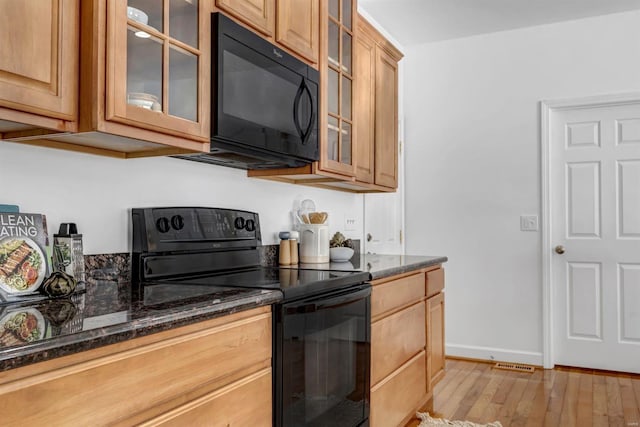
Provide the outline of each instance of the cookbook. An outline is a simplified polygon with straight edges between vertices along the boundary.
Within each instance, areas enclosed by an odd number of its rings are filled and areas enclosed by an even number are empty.
[[[0,212],[0,297],[6,300],[12,297],[31,295],[35,293],[49,273],[48,256],[48,235],[45,215],[41,214]]]

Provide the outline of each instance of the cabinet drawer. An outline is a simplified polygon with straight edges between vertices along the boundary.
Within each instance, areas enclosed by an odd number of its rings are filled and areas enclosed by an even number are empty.
[[[425,303],[421,302],[371,324],[371,384],[375,385],[419,352],[425,349]]]
[[[426,352],[422,351],[383,382],[373,387],[371,391],[371,402],[370,419],[372,427],[396,427],[410,414],[415,412],[424,401],[427,394],[425,356]]]
[[[245,426],[270,427],[272,419],[272,409],[271,390],[272,386],[271,373],[271,368],[268,368],[206,395],[196,400],[142,424],[142,426],[185,426],[240,427]]]
[[[405,277],[381,284],[373,286],[371,305],[372,318],[384,313],[419,300],[425,295],[425,278],[423,274],[419,273],[414,275]]]
[[[147,337],[139,338],[140,346],[102,356],[59,369],[44,371],[21,380],[0,384],[0,398],[3,403],[0,407],[12,409],[3,412],[3,424],[45,425],[54,420],[57,424],[71,425],[112,424],[129,418],[151,406],[167,402],[239,370],[257,365],[271,358],[271,314],[256,308],[257,315],[198,329],[188,326],[172,331],[172,336],[161,341],[145,344]],[[60,396],[75,396],[71,400]]]
[[[433,270],[426,273],[426,292],[427,298],[432,296],[440,292],[444,289],[444,269],[440,268],[439,269]]]

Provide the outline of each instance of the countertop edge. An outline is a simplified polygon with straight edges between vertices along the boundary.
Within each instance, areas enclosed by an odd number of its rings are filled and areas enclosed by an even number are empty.
[[[371,272],[371,280],[376,280],[410,272],[444,263],[448,261],[448,257],[444,256],[437,256],[433,257],[429,257],[426,259],[409,263],[401,266],[385,268]]]
[[[144,318],[101,328],[95,331],[89,330],[86,334],[77,334],[59,339],[41,341],[25,348],[24,346],[6,350],[0,353],[0,372],[9,370],[32,364],[46,361],[145,336],[251,309],[280,302],[282,298],[282,293],[278,291],[272,291],[256,295],[250,295],[225,303],[201,304],[189,310],[175,310],[167,313],[166,317]],[[92,337],[91,333],[99,333]]]

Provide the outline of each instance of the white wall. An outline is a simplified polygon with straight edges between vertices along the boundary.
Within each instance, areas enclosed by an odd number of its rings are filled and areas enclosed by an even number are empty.
[[[519,231],[519,215],[540,213],[539,101],[544,100],[640,90],[640,12],[636,11],[406,48],[405,70],[407,254],[446,254],[450,260],[446,267],[446,328],[447,354],[542,364],[541,233]]]
[[[356,218],[358,225],[363,223],[363,196],[355,194],[248,178],[245,171],[171,158],[154,158],[122,160],[4,142],[0,141],[0,203],[19,204],[22,212],[46,213],[50,235],[56,230],[61,222],[76,222],[83,237],[85,254],[130,252],[130,208],[135,207],[164,206],[206,206],[245,209],[260,214],[263,244],[275,244],[277,231],[291,228],[290,212],[296,199],[308,197],[315,201],[317,209],[329,212],[330,232],[341,231],[348,237],[362,239],[362,231],[344,233],[344,215]]]

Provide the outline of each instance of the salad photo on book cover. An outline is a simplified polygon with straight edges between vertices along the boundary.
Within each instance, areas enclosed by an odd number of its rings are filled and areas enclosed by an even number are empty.
[[[33,293],[40,287],[48,272],[47,252],[46,247],[48,242],[45,216],[40,214],[16,213],[0,213],[0,289],[7,294],[14,295]]]

